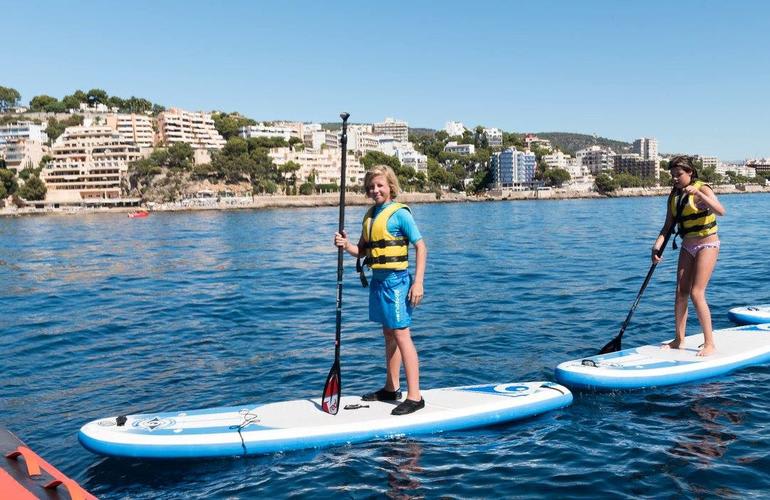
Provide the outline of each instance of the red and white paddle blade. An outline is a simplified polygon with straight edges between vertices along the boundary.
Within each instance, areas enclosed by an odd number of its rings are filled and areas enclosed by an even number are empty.
[[[332,415],[336,415],[338,411],[341,393],[341,379],[338,365],[335,364],[332,368],[327,378],[323,393],[321,405],[323,411]]]

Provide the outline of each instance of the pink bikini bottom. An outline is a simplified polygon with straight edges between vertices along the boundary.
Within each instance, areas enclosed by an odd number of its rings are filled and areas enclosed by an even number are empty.
[[[706,248],[711,248],[720,249],[720,241],[716,241],[701,243],[690,242],[684,241],[682,244],[682,248],[688,252],[692,257],[696,257],[699,251]]]

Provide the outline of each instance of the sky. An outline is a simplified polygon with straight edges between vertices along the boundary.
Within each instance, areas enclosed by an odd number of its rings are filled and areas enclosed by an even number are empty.
[[[372,123],[391,117],[407,121],[411,127],[441,129],[449,120],[519,132],[576,132],[631,142],[639,137],[656,137],[661,153],[703,154],[729,161],[770,156],[770,38],[767,34],[770,2],[740,0],[730,1],[492,1],[258,1],[0,1],[0,85],[20,91],[24,105],[37,94],[58,97],[97,87],[122,98],[137,96],[165,106],[197,111],[236,111],[255,120],[337,121],[342,110],[351,113],[351,123]]]

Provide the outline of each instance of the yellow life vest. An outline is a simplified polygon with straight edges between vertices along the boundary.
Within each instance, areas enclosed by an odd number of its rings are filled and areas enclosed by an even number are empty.
[[[677,234],[684,238],[690,236],[702,237],[717,233],[718,228],[715,214],[708,208],[702,209],[697,206],[694,195],[688,195],[683,192],[676,196],[671,196],[669,206],[672,213],[678,226]],[[709,185],[697,180],[691,184],[697,188]],[[687,199],[682,199],[684,195]]]
[[[408,269],[408,240],[404,237],[395,237],[387,231],[387,223],[390,217],[398,210],[402,208],[409,210],[408,206],[404,204],[393,202],[380,211],[377,216],[373,217],[375,207],[371,207],[364,217],[362,225],[362,234],[365,241],[366,255],[364,263],[372,269],[401,270]]]

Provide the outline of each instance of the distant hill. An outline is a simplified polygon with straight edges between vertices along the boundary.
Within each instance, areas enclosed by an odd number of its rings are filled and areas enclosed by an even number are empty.
[[[610,148],[616,153],[630,152],[632,147],[631,143],[584,134],[559,132],[540,132],[536,134],[539,138],[548,139],[553,146],[557,147],[562,151],[569,154],[574,155],[576,151],[593,145],[597,145]]]

